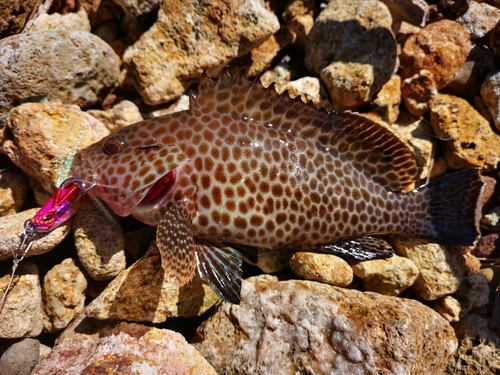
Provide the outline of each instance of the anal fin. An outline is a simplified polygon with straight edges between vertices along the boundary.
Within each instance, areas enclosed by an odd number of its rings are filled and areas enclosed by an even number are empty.
[[[355,238],[331,244],[320,245],[316,247],[316,250],[336,255],[343,258],[365,261],[365,260],[382,259],[388,258],[394,255],[393,249],[389,243],[379,238],[367,236],[365,237]]]
[[[184,202],[179,200],[167,210],[157,227],[156,242],[161,255],[162,267],[165,273],[165,277],[171,282],[180,286],[184,285],[190,281],[193,277],[196,269],[196,244],[194,240],[191,225],[191,219]]]
[[[207,243],[197,243],[196,260],[198,273],[201,279],[205,282],[224,300],[236,304],[240,304],[240,297],[242,278],[242,261],[239,253],[231,247],[225,246],[217,246]]]

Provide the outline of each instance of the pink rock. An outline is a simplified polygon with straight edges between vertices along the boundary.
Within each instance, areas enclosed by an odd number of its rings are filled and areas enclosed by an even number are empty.
[[[480,239],[473,253],[475,255],[478,257],[496,257],[496,253],[497,255],[500,244],[500,235],[497,233],[493,233],[484,236]]]
[[[90,374],[142,374],[175,375],[179,374],[202,375],[217,375],[211,365],[178,333],[164,329],[155,328],[133,323],[120,323],[101,321],[87,318],[82,313],[59,338],[50,354],[37,365],[31,375],[54,374],[60,374],[63,368],[65,375]]]

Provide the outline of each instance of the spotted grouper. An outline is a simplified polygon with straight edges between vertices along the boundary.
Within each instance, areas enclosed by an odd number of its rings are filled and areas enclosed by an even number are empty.
[[[206,77],[201,80],[196,97],[192,96],[189,110],[139,122],[112,134],[77,154],[72,167],[72,175],[95,185],[90,193],[104,202],[119,216],[131,215],[142,222],[157,227],[156,243],[159,249],[166,279],[183,286],[197,273],[222,299],[239,303],[242,272],[241,252],[256,248],[322,251],[362,259],[384,258],[393,255],[390,246],[375,235],[397,233],[457,245],[472,245],[478,233],[479,203],[483,187],[478,170],[472,169],[454,173],[421,187],[415,188],[422,168],[410,145],[386,128],[362,116],[351,113],[329,113],[276,92],[273,87],[264,88],[258,79],[250,81],[242,74],[234,78],[225,70],[216,81]]]

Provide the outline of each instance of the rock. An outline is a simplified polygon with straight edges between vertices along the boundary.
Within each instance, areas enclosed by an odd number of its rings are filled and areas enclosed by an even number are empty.
[[[479,39],[484,37],[490,33],[500,19],[500,9],[497,8],[485,3],[479,3],[475,1],[470,1],[466,12],[455,20],[462,26],[463,26],[470,35],[472,39]]]
[[[38,7],[42,2],[42,0],[4,0],[0,9],[0,39],[13,35],[21,33],[26,23]]]
[[[305,63],[308,69],[312,72],[320,75],[327,88],[335,110],[342,111],[349,109],[355,109],[371,101],[373,97],[391,77],[396,67],[396,44],[391,31],[392,18],[389,11],[385,5],[378,1],[368,0],[357,0],[346,2],[339,0],[329,1],[327,6],[317,18],[307,38]]]
[[[157,117],[177,112],[187,110],[190,108],[190,103],[189,96],[187,95],[182,95],[181,97],[177,99],[174,103],[166,108],[162,109],[158,109],[153,111],[150,113],[151,117]]]
[[[441,176],[446,172],[447,168],[446,161],[444,157],[437,157],[434,161],[432,168],[430,172],[430,180],[432,180]]]
[[[416,155],[418,156],[422,163],[422,171],[420,175],[420,180],[424,182],[430,173],[429,169],[433,163],[435,139],[432,128],[426,120],[412,115],[408,112],[403,110],[396,123],[389,127],[405,139],[412,145]]]
[[[289,82],[280,87],[279,92],[287,91],[291,98],[299,96],[302,101],[306,103],[310,101],[317,107],[322,107],[327,111],[331,111],[332,107],[327,94],[319,79],[315,77],[302,77],[302,78]]]
[[[196,278],[181,288],[163,280],[163,272],[159,252],[154,242],[147,253],[139,260],[115,278],[100,295],[87,306],[85,311],[87,316],[99,319],[112,319],[160,323],[171,317],[189,317],[201,315],[218,301],[218,297],[209,286],[201,283],[200,279]]]
[[[89,19],[85,10],[82,9],[75,13],[71,12],[63,15],[58,13],[46,14],[41,14],[33,20],[25,31],[32,32],[46,30],[61,30],[76,31],[78,30],[90,33],[91,27]]]
[[[461,66],[465,62],[471,48],[470,37],[464,28],[454,21],[446,20],[442,20],[428,25],[422,29],[419,33],[413,35],[408,38],[400,55],[402,80],[410,78],[424,70],[430,71],[437,88],[439,90],[443,88],[452,81]]]
[[[449,362],[447,368],[447,374],[466,375],[472,374],[491,375],[500,373],[500,337],[488,328],[488,319],[475,314],[469,314],[454,326],[459,343],[458,348]]]
[[[261,75],[260,80],[264,87],[268,88],[267,87],[273,83],[275,88],[279,92],[281,92],[281,88],[289,82],[291,81],[292,73],[292,69],[290,65],[284,64],[280,64]]]
[[[39,358],[38,361],[40,361],[42,360],[49,354],[52,349],[52,348],[46,345],[42,344],[40,344]]]
[[[433,308],[450,323],[455,323],[460,320],[461,314],[462,309],[459,301],[455,298],[451,296],[445,296],[437,300]]]
[[[156,228],[151,226],[147,226],[142,228],[129,232],[124,233],[125,242],[125,246],[127,251],[132,257],[134,261],[139,259],[144,255],[152,241],[155,241],[156,237]]]
[[[429,70],[423,69],[414,75],[403,80],[401,87],[402,94],[406,107],[411,114],[418,117],[422,116],[427,113],[433,100],[438,96],[438,91],[435,83],[433,74]]]
[[[44,331],[54,333],[67,327],[70,322],[83,310],[85,299],[85,291],[87,287],[87,281],[84,275],[72,259],[68,258],[48,271],[44,278],[44,282],[42,288],[42,295],[44,303]]]
[[[419,273],[419,271],[415,264],[409,259],[395,255],[392,258],[372,260],[360,262],[353,266],[353,270],[355,275],[363,280],[365,289],[371,291],[390,296],[396,296],[409,287],[414,283]]]
[[[193,344],[215,369],[219,374],[297,374],[301,373],[320,374],[381,374],[398,373],[402,374],[439,373],[443,370],[456,345],[453,329],[440,315],[417,301],[384,296],[374,293],[345,289],[314,282],[293,280],[278,282],[275,276],[264,275],[243,281],[241,305],[222,303],[211,317],[200,326],[193,340]]]
[[[486,79],[482,85],[480,90],[482,99],[484,103],[488,109],[497,130],[500,130],[500,70],[489,75]]]
[[[155,328],[133,323],[100,322],[90,318],[84,319],[83,313],[60,337],[50,354],[35,367],[31,375],[49,375],[59,373],[62,368],[65,375],[96,374],[154,374],[175,375],[179,374],[202,375],[217,375],[213,368],[207,362],[179,333],[164,329]]]
[[[112,133],[137,122],[143,121],[143,118],[137,106],[129,100],[123,100],[110,109],[105,111],[99,110],[89,110],[86,112],[94,117],[106,126],[111,133]]]
[[[465,277],[455,295],[458,301],[460,302],[461,310],[460,316],[464,316],[472,310],[484,306],[488,304],[490,291],[486,276],[480,273],[475,273]]]
[[[18,248],[21,241],[20,237],[24,229],[24,224],[27,220],[32,219],[34,215],[38,212],[39,208],[33,208],[19,213],[3,217],[0,217],[0,261],[12,259],[12,252]],[[38,233],[35,238],[32,246],[27,255],[28,257],[43,254],[51,250],[65,239],[71,229],[71,221],[68,221],[49,233]]]
[[[500,246],[500,235],[497,233],[491,233],[481,237],[478,242],[473,252],[473,254],[481,258],[494,258],[498,257]]]
[[[268,273],[275,273],[283,270],[289,268],[289,263],[291,258],[296,251],[292,249],[274,249],[258,248],[258,261],[256,264],[263,272]]]
[[[298,276],[304,279],[322,282],[327,284],[344,287],[349,285],[353,280],[353,271],[346,261],[334,255],[303,252],[296,252],[290,260],[290,266],[293,272]]]
[[[424,26],[427,20],[429,11],[429,7],[424,0],[400,0],[396,1],[390,0],[380,0],[389,7],[391,13],[396,19],[405,21],[410,23],[416,25]]]
[[[42,332],[43,324],[43,312],[41,291],[38,267],[33,263],[26,262],[19,265],[13,282],[0,312],[0,338],[7,339],[26,337],[36,337]],[[0,299],[4,294],[10,279],[10,272],[0,279],[0,289],[2,292]]]
[[[480,260],[470,253],[466,253],[465,255],[464,253],[465,264],[466,274],[469,275],[474,274],[479,272],[481,268],[481,264]]]
[[[2,74],[0,81],[0,101],[3,105],[0,109],[0,130],[4,127],[8,111],[17,104],[24,102],[38,102],[61,101],[65,104],[77,104],[82,107],[87,107],[95,103],[103,92],[116,84],[119,76],[119,64],[118,59],[112,48],[99,38],[89,33],[81,31],[48,30],[11,36],[0,41],[0,70]]]
[[[19,166],[29,177],[37,182],[45,192],[52,194],[67,175],[72,156],[78,151],[94,143],[110,133],[98,120],[82,111],[75,105],[26,103],[12,110],[8,117],[7,126],[4,130],[3,139],[0,139],[3,150],[15,164]],[[37,202],[41,205],[46,202]]]
[[[230,4],[221,0],[213,2],[209,5],[191,0],[180,2],[163,2],[158,13],[158,21],[131,47],[124,53],[124,61],[130,74],[134,79],[136,87],[147,104],[155,105],[168,102],[181,96],[194,81],[199,78],[204,70],[208,70],[211,76],[215,75],[220,69],[234,58],[245,54],[261,43],[280,28],[276,16],[265,9],[263,0],[239,0]]]
[[[448,167],[455,169],[461,169],[473,167],[478,167],[486,169],[496,168],[500,158],[496,150],[500,149],[500,136],[494,133],[488,121],[484,118],[464,99],[450,95],[443,94],[439,94],[432,103],[430,113],[430,121],[437,137],[443,139],[447,139],[446,143],[445,156]]]
[[[425,300],[435,300],[446,295],[454,293],[458,288],[462,280],[465,270],[465,262],[463,257],[461,248],[457,246],[437,244],[420,239],[396,235],[391,235],[391,242],[396,253],[413,261],[420,272],[412,287],[418,296]]]
[[[484,224],[493,229],[499,229],[500,227],[500,206],[495,206],[486,214],[481,218],[481,223]]]
[[[0,217],[14,214],[18,212],[23,204],[27,194],[28,188],[26,178],[20,174],[11,172],[8,170],[4,169],[0,171]]]
[[[0,358],[0,374],[5,375],[29,375],[37,363],[39,359],[40,344],[38,340],[27,338],[14,343],[4,352]]]
[[[108,280],[113,278],[126,268],[125,244],[124,235],[119,221],[117,216],[106,208],[96,206],[95,202],[90,202],[82,208],[74,218],[73,229],[75,244],[80,262],[93,280]]]
[[[370,111],[367,117],[375,116],[386,123],[393,124],[397,121],[399,114],[399,106],[401,102],[401,78],[397,75],[393,75],[387,83],[383,86],[370,106]]]
[[[162,1],[159,0],[113,0],[122,7],[124,11],[137,17],[147,14],[157,9]]]
[[[285,9],[282,14],[283,19],[288,29],[293,37],[292,42],[304,46],[306,38],[313,26],[315,18],[318,12],[318,7],[314,0],[289,0],[286,5]]]

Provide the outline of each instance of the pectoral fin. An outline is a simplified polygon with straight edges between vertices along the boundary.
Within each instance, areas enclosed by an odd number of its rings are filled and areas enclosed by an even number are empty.
[[[388,258],[394,256],[393,247],[385,241],[379,238],[367,236],[365,237],[357,238],[331,244],[321,245],[316,248],[320,251],[333,254],[343,258],[359,260],[362,261],[367,260]]]
[[[191,218],[184,202],[181,199],[168,209],[159,223],[157,227],[156,242],[161,255],[162,267],[165,272],[165,277],[170,281],[180,286],[184,285],[192,279],[194,275],[196,267],[196,244],[194,240],[191,225]]]
[[[201,279],[207,283],[222,299],[232,303],[240,304],[240,297],[242,278],[242,261],[239,253],[231,247],[225,246],[218,247],[210,244],[202,243],[198,245],[196,253],[196,260],[198,273]]]

